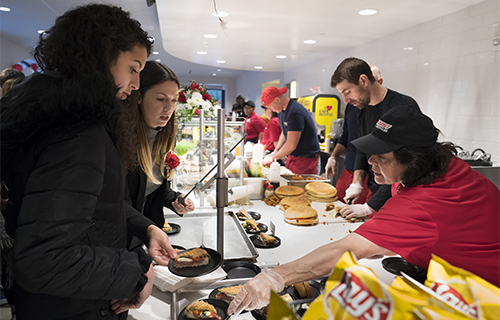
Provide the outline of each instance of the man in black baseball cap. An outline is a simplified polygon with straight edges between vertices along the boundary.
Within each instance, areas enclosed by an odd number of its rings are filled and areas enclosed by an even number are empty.
[[[401,148],[405,146],[414,147],[429,147],[436,143],[439,131],[434,127],[432,119],[415,109],[408,106],[399,106],[391,109],[383,115],[377,122],[371,133],[355,140],[351,142],[358,150],[368,155],[377,155],[387,153]]]

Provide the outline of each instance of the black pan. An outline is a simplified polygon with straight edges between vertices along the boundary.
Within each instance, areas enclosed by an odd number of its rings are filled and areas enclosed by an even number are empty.
[[[223,269],[227,274],[227,279],[250,278],[255,276],[262,271],[256,264],[243,261],[236,261],[234,262],[229,262],[223,265]]]

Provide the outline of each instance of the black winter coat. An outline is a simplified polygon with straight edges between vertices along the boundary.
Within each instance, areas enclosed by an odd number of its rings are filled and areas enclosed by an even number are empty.
[[[115,319],[119,318],[109,309],[109,300],[126,298],[142,289],[147,281],[145,274],[152,260],[143,252],[126,250],[127,230],[145,241],[147,227],[152,223],[124,201],[126,182],[121,158],[114,144],[113,132],[116,115],[115,90],[102,78],[72,80],[63,79],[53,72],[34,74],[12,89],[1,101],[2,178],[9,188],[9,202],[5,217],[9,234],[14,237],[14,267],[17,319]]]

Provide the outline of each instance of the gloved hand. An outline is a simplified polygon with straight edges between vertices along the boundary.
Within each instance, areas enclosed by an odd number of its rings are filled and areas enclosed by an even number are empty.
[[[326,166],[325,167],[325,174],[327,178],[330,176],[334,176],[336,171],[336,159],[332,157],[330,157],[327,162]]]
[[[361,184],[357,183],[351,183],[348,189],[346,189],[345,193],[344,202],[347,203],[349,199],[353,199],[351,203],[355,203],[359,198],[363,189],[363,187]]]
[[[274,153],[273,153],[266,155],[263,160],[261,165],[268,166],[273,162],[276,160],[275,159]]]
[[[353,218],[360,218],[365,217],[374,212],[368,205],[367,203],[363,203],[365,204],[360,204],[348,205],[342,208],[340,212],[341,216],[349,220]]]
[[[269,304],[271,291],[279,292],[284,289],[284,280],[277,272],[265,269],[251,280],[246,283],[240,290],[229,306],[228,310],[228,314],[234,314],[236,315],[240,313],[244,310],[251,310],[261,308]]]

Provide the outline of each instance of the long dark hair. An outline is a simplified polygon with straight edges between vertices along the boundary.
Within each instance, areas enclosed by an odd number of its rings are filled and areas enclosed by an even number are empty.
[[[334,88],[340,83],[345,80],[350,83],[357,85],[359,83],[359,79],[362,74],[366,75],[371,83],[373,83],[376,81],[373,75],[373,73],[369,65],[363,60],[355,57],[351,57],[343,60],[336,69],[331,77],[331,81],[330,85]]]
[[[404,147],[394,151],[394,155],[397,161],[407,167],[401,178],[402,183],[407,187],[413,187],[419,185],[427,185],[444,175],[447,172],[451,159],[456,152],[456,147],[450,142],[445,142],[441,143],[437,142],[433,146],[427,147]]]
[[[56,70],[67,78],[82,77],[96,70],[109,79],[113,79],[110,70],[111,63],[116,60],[121,52],[129,51],[136,45],[145,47],[149,56],[151,50],[152,42],[137,20],[130,18],[130,14],[115,6],[96,4],[78,7],[65,13],[56,19],[55,25],[40,35],[39,42],[34,51],[34,58],[42,70]]]

